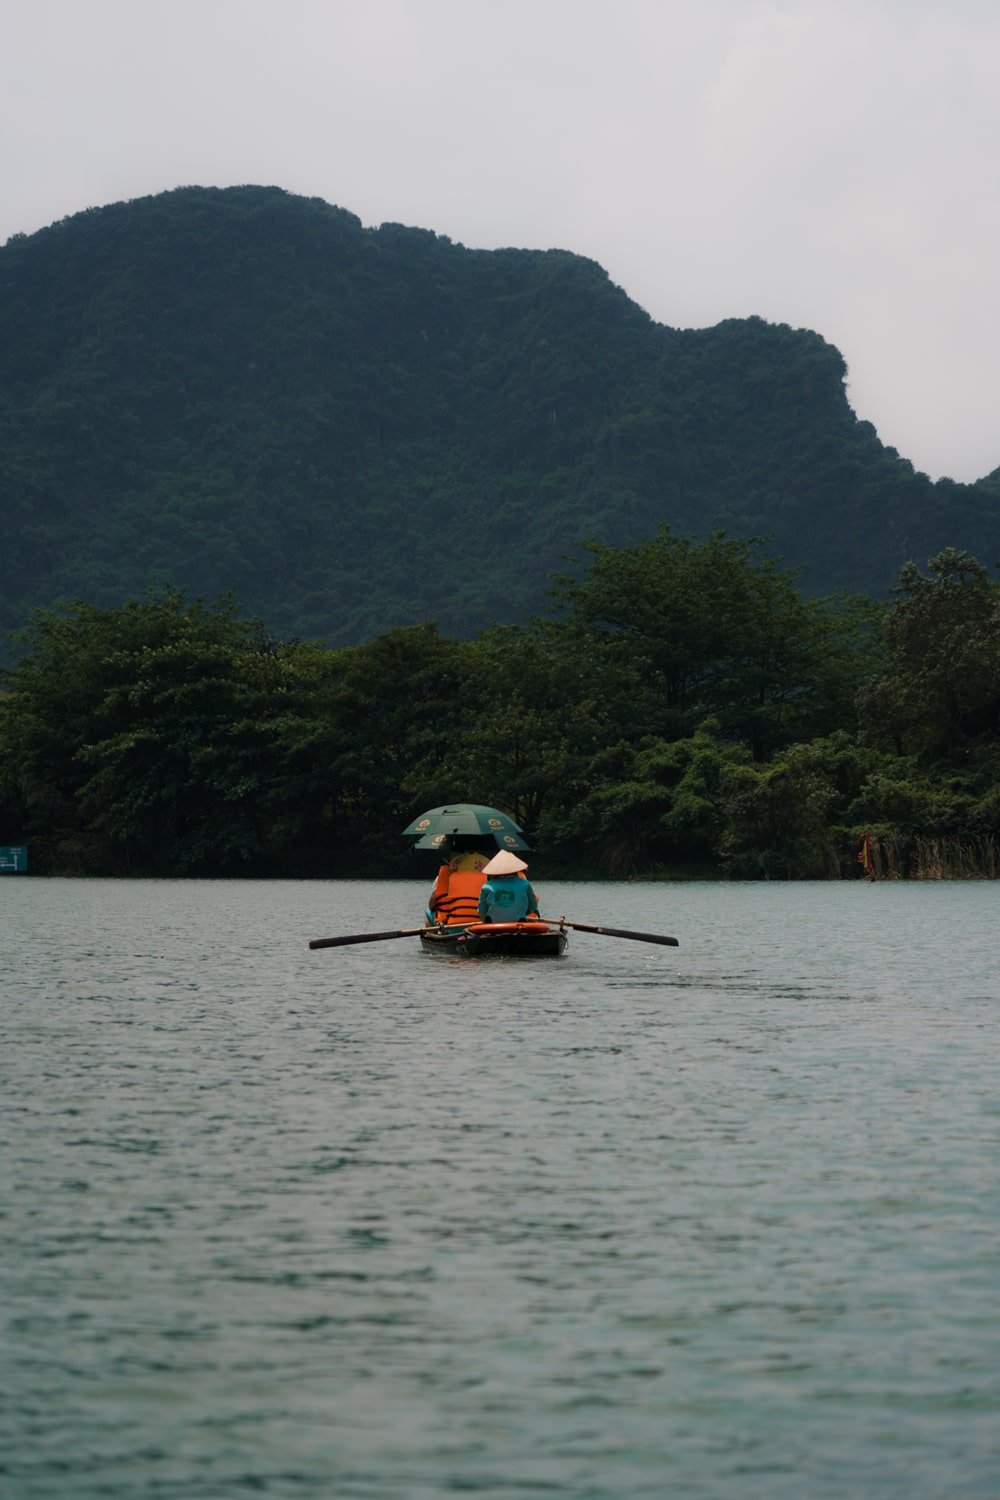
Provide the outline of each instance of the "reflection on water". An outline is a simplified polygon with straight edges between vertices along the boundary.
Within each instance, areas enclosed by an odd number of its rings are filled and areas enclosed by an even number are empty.
[[[539,886],[572,919],[676,934],[679,950],[576,933],[563,960],[443,960],[404,940],[310,953],[310,937],[410,925],[426,892],[412,883],[69,882],[8,878],[0,886],[6,968],[0,1159],[4,1335],[0,1352],[0,1495],[32,1497],[404,1497],[422,1500],[464,1490],[491,1497],[904,1497],[921,1500],[1000,1494],[997,1442],[997,888],[984,885]]]

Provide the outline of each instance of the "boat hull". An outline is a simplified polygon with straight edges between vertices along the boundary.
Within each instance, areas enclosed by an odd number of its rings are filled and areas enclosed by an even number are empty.
[[[558,957],[567,947],[567,934],[563,929],[550,927],[541,922],[504,924],[475,924],[469,927],[429,928],[420,935],[423,947],[428,950],[463,957]]]

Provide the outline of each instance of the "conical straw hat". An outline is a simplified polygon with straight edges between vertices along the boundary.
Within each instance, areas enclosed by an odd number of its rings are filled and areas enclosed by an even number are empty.
[[[487,876],[510,874],[526,870],[528,865],[511,852],[507,850],[500,850],[484,867],[484,872]]]

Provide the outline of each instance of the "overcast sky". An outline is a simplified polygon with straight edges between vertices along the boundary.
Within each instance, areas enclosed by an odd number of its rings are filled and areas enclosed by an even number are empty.
[[[751,315],[818,331],[845,355],[852,408],[920,470],[970,481],[1000,466],[1000,7],[993,0],[672,0],[0,0],[1,241],[89,207],[191,184],[266,183],[339,204],[372,226],[390,220],[430,228],[470,247],[561,247],[592,257],[659,322],[680,328]]]

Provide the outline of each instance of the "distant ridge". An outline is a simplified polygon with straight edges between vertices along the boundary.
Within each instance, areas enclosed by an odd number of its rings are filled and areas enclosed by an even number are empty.
[[[636,541],[666,521],[678,533],[759,535],[801,571],[807,590],[886,592],[907,558],[921,563],[946,544],[968,549],[990,566],[1000,558],[1000,469],[975,485],[929,481],[853,415],[845,396],[843,357],[817,334],[746,318],[696,332],[658,326],[593,262],[565,251],[470,251],[428,231],[391,224],[367,230],[351,212],[271,187],[188,188],[80,214],[0,248],[0,517],[5,565],[0,630],[20,627],[33,607],[76,598],[112,605],[163,581],[212,599],[229,589],[274,632],[353,643],[394,625],[432,618],[458,635],[541,608],[549,579],[580,540]]]

